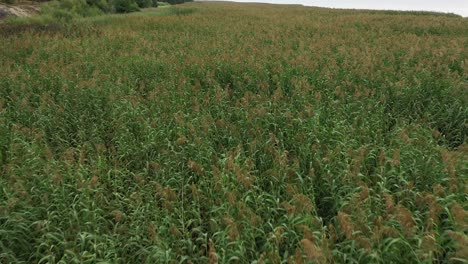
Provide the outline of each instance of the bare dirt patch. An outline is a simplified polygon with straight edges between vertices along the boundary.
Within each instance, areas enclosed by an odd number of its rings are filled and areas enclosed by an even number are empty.
[[[17,17],[26,17],[31,16],[39,12],[40,7],[38,5],[30,4],[9,5],[4,4],[0,4],[0,21],[5,18],[10,16]]]

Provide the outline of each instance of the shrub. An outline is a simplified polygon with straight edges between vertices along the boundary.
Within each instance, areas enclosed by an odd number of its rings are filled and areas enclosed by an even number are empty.
[[[159,1],[161,2],[157,2],[159,8],[160,7],[169,6],[171,5],[167,2],[163,2]]]
[[[151,0],[137,0],[135,1],[139,8],[144,8],[151,7],[153,5],[153,1]]]
[[[194,0],[168,0],[166,1],[170,4],[181,4],[185,2],[191,2]]]
[[[115,0],[114,5],[115,11],[118,13],[127,13],[139,11],[139,6],[134,2],[130,0]]]
[[[108,0],[86,0],[86,3],[91,6],[97,7],[98,8],[104,12],[108,13],[112,11],[112,6],[109,2]]]
[[[96,6],[90,5],[84,0],[62,0],[60,1],[53,1],[44,5],[42,9],[41,13],[46,16],[50,16],[63,22],[66,22],[78,17],[86,17],[98,15],[104,12]]]

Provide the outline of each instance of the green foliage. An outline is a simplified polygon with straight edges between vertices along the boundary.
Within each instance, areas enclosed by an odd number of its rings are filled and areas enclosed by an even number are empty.
[[[163,2],[159,1],[158,4],[160,6],[169,6],[171,5],[167,2]]]
[[[9,4],[13,4],[17,1],[15,0],[1,0],[0,2],[6,3]]]
[[[141,9],[139,8],[158,7],[157,0],[75,0],[54,0],[42,6],[42,15],[50,17],[56,20],[56,22],[69,22],[76,18],[94,16],[104,13],[109,13],[113,12],[122,13],[127,13],[139,11]]]
[[[114,0],[114,7],[116,12],[119,13],[127,13],[139,11],[139,7],[137,3],[131,0]]]
[[[181,4],[185,2],[191,2],[194,0],[167,0],[166,2],[172,5],[177,4]]]
[[[101,1],[63,1],[33,23],[23,20],[0,24],[0,240],[0,263],[371,263],[454,263],[466,260],[467,208],[466,198],[468,102],[466,80],[468,21],[464,18],[424,14],[357,11],[255,4],[216,3],[192,3],[129,14],[87,17],[90,6],[100,10]],[[54,16],[73,22],[56,24]],[[73,12],[53,14],[55,9]]]
[[[84,0],[61,0],[59,1],[52,1],[42,6],[41,13],[44,16],[49,16],[55,19],[60,22],[69,22],[74,19],[80,17],[85,17],[94,16],[104,13],[99,7],[94,5],[90,5]]]
[[[112,5],[110,0],[86,0],[86,2],[89,6],[96,7],[106,13],[108,13],[112,11],[113,10]]]
[[[136,0],[135,2],[137,3],[138,7],[143,8],[152,7],[153,3],[153,1],[151,0]]]

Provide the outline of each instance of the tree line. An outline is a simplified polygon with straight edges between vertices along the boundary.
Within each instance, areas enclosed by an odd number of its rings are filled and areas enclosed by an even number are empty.
[[[109,13],[125,13],[139,11],[141,8],[156,7],[158,6],[158,0],[52,0],[54,1],[46,0],[33,0],[30,2],[50,2],[49,6],[54,8],[67,10],[71,12],[78,13],[82,15],[87,15],[82,13],[94,13],[98,12]],[[172,4],[178,4],[192,1],[194,0],[166,0],[167,3]],[[0,2],[9,4],[13,4],[20,1],[16,0],[0,0]]]

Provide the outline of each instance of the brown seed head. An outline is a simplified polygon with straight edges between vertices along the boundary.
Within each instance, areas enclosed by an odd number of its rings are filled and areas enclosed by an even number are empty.
[[[355,229],[354,225],[351,220],[350,216],[342,212],[339,212],[337,218],[341,229],[344,233],[347,239],[352,239],[353,237],[353,233]]]
[[[307,239],[302,239],[300,243],[301,243],[303,249],[305,254],[306,254],[308,260],[312,260],[317,262],[320,263],[325,263],[325,259],[326,260],[322,252],[322,250],[311,241]]]

